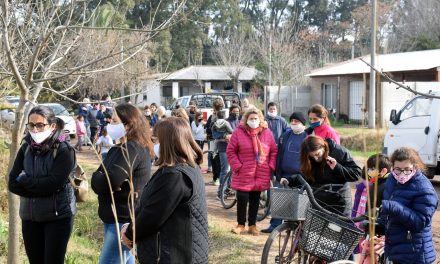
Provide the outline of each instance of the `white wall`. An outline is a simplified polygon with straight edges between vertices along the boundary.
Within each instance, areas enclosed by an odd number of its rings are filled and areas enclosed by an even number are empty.
[[[149,106],[151,103],[155,103],[159,105],[160,105],[161,99],[161,89],[160,84],[158,81],[154,80],[145,80],[141,82],[141,90],[143,93],[138,95],[134,95],[130,98],[134,105],[140,106],[142,107],[148,104]],[[134,93],[135,89],[132,89],[132,93]],[[146,100],[144,100],[144,95],[146,95]]]

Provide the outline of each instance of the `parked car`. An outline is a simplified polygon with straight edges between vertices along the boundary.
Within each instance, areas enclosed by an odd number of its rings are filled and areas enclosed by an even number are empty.
[[[10,127],[14,124],[15,120],[15,110],[19,103],[20,98],[17,96],[6,96],[1,99],[2,103],[2,105],[6,106],[1,110],[0,111],[0,118],[3,125]]]
[[[60,104],[56,103],[45,103],[39,105],[49,106],[54,112],[56,116],[57,117],[61,119],[65,122],[65,126],[64,130],[67,135],[68,133],[71,137],[75,137],[76,133],[76,124],[74,119],[65,108],[65,107]]]
[[[224,102],[226,113],[226,117],[228,117],[229,111],[228,113],[229,107],[233,104],[237,104],[241,107],[241,100],[243,99],[243,95],[239,93],[231,92],[220,92],[218,93],[201,93],[185,96],[180,97],[171,105],[167,109],[167,115],[170,115],[172,110],[178,105],[183,108],[186,109],[191,101],[195,101],[199,110],[202,112],[204,120],[207,120],[213,112],[212,105],[214,100],[219,98]]]

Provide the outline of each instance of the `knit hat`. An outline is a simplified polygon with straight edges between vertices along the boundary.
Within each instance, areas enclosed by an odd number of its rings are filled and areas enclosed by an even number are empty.
[[[303,113],[301,112],[295,112],[293,113],[292,113],[289,119],[289,121],[293,121],[291,120],[295,119],[299,121],[304,125],[306,125],[306,121],[307,122],[305,118]]]

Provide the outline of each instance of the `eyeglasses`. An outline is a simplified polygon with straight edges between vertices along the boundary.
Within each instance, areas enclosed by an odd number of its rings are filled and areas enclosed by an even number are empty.
[[[403,170],[398,168],[394,168],[393,171],[396,175],[400,175],[402,172],[406,175],[410,175],[413,171],[413,169],[406,168]]]
[[[49,125],[50,124],[42,123],[30,123],[26,124],[27,129],[31,131],[35,128],[39,131],[45,130],[44,129],[45,127]]]

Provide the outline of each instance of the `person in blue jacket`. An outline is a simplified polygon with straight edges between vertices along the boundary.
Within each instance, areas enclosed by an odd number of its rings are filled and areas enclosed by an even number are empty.
[[[431,183],[423,173],[425,167],[418,154],[414,149],[404,147],[395,150],[391,157],[391,161],[393,165],[392,172],[392,176],[387,179],[383,196],[381,216],[381,221],[385,226],[386,230],[385,239],[385,254],[388,259],[394,263],[403,264],[429,264],[435,261],[436,255],[432,239],[432,218],[438,205],[438,197]]]
[[[293,112],[289,118],[290,124],[290,128],[279,138],[277,162],[276,172],[275,173],[277,182],[278,182],[282,185],[291,185],[294,181],[293,174],[300,174],[300,151],[302,143],[307,136],[305,131],[306,119],[302,112]],[[282,219],[272,218],[270,222],[270,226],[267,228],[260,231],[264,233],[270,233],[278,226],[282,223]]]

